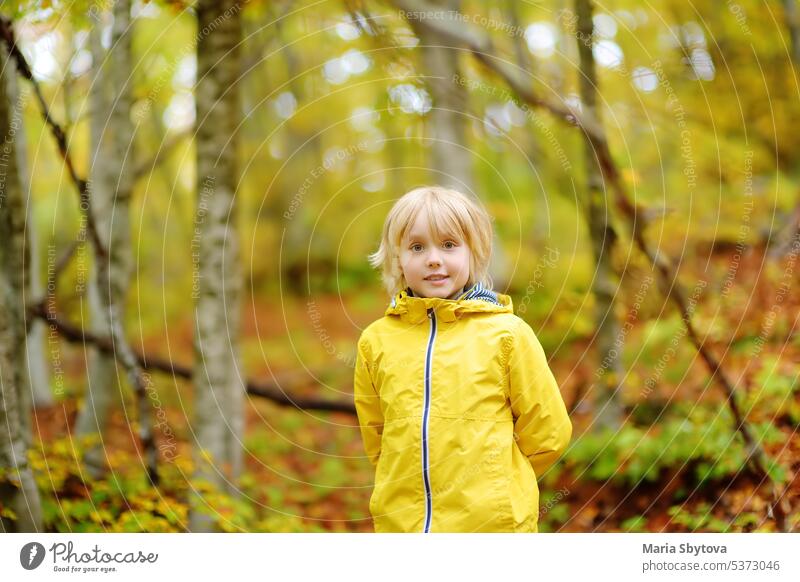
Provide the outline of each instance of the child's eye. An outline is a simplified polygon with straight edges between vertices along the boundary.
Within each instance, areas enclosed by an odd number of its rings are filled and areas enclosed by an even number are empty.
[[[422,250],[422,245],[417,243],[411,246],[411,250],[414,252],[421,252]]]
[[[443,243],[443,247],[446,249],[452,249],[456,247],[457,245],[455,242],[451,241],[447,241]]]

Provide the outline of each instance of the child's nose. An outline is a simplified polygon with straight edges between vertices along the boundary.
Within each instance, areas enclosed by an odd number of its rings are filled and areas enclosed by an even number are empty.
[[[433,249],[429,252],[428,257],[428,264],[431,265],[437,265],[441,264],[441,260],[438,251],[434,249]]]

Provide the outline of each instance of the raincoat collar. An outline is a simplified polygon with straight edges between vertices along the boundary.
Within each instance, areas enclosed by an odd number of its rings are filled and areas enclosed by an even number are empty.
[[[507,295],[497,293],[485,287],[480,283],[476,283],[470,289],[466,290],[456,299],[450,299],[419,297],[414,296],[410,288],[401,291],[393,297],[384,315],[402,316],[412,322],[426,320],[428,309],[434,308],[438,320],[445,322],[454,321],[466,313],[514,312],[511,298]]]

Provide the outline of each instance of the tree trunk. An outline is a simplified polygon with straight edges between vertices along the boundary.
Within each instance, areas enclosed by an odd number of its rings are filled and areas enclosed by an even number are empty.
[[[240,118],[238,95],[241,24],[240,5],[232,0],[200,0],[197,5],[198,23],[198,80],[196,88],[197,120],[197,180],[198,196],[192,254],[198,261],[199,276],[195,308],[195,365],[193,379],[195,389],[194,434],[197,440],[195,448],[195,479],[206,481],[234,495],[243,463],[244,402],[245,390],[238,352],[241,286],[235,196],[238,174],[236,155],[236,128]],[[210,531],[214,526],[203,501],[195,492],[190,517],[190,530],[195,531]]]
[[[26,301],[30,300],[30,251],[27,232],[24,184],[18,149],[22,127],[23,101],[17,90],[16,68],[7,58],[6,52],[3,61],[9,68],[2,74],[4,115],[2,129],[3,146],[0,150],[0,204],[6,206],[7,235],[0,238],[8,248],[7,274],[10,282],[9,313],[15,340],[12,364],[14,370],[18,404],[20,437],[26,449],[32,445],[32,432],[31,417],[32,403],[31,388],[27,374],[26,329],[28,316],[25,311]]]
[[[419,39],[426,84],[431,94],[432,102],[429,124],[432,154],[432,166],[430,170],[433,183],[453,188],[474,196],[479,196],[474,186],[472,155],[465,133],[468,123],[468,95],[463,85],[453,80],[461,77],[459,62],[460,47],[453,44],[450,38],[426,24],[426,20],[411,18],[409,22]],[[489,270],[490,277],[501,287],[505,287],[508,268],[508,263],[496,233],[493,237],[493,252]],[[455,14],[460,8],[461,0],[435,0],[428,3],[433,7]]]
[[[15,68],[10,62],[5,44],[0,46],[0,136],[3,141],[0,150],[0,239],[3,243],[0,247],[0,428],[0,529],[4,532],[32,532],[41,530],[41,511],[39,495],[26,455],[30,444],[30,390],[27,380],[25,306],[27,273],[30,265],[27,258],[25,197],[20,176],[16,150],[16,133],[22,121],[21,103],[16,97]]]
[[[305,180],[312,176],[311,172],[323,163],[322,134],[313,127],[303,128],[289,119],[284,126],[287,162],[281,171],[281,180],[277,181],[278,192],[269,194],[276,211],[271,214],[279,221],[277,227],[278,232],[285,230],[281,260],[281,271],[289,290],[300,296],[308,292],[307,274],[314,271],[315,256],[308,256],[309,233],[314,221],[314,213],[308,203],[300,204],[294,211],[291,204],[292,199],[303,186]],[[306,69],[302,60],[302,53],[295,50],[284,30],[284,26],[278,14],[269,14],[267,18],[274,23],[274,32],[284,58],[289,87],[298,104],[304,103],[307,98],[303,73]],[[323,186],[325,177],[321,176],[315,186]]]
[[[115,306],[114,316],[124,319],[126,291],[129,285],[132,260],[130,246],[129,204],[133,186],[133,128],[130,118],[132,85],[131,53],[130,0],[120,0],[113,5],[112,51],[107,56],[100,43],[101,25],[93,26],[90,39],[95,79],[90,97],[92,106],[91,129],[94,160],[91,166],[91,195],[93,216],[102,244],[107,251],[106,258],[95,252],[95,277],[88,287],[93,333],[105,337],[112,337],[111,305]],[[112,411],[121,405],[124,382],[113,355],[91,350],[86,398],[76,421],[75,432],[79,437],[91,434],[103,435]],[[97,477],[104,469],[104,451],[100,443],[86,450],[84,461],[92,474]]]
[[[27,163],[27,138],[24,124],[19,122],[15,138],[15,148],[19,171],[20,181],[25,198],[27,229],[26,242],[29,250],[27,254],[30,260],[26,265],[27,274],[26,301],[37,300],[43,296],[44,292],[40,270],[40,249],[33,218],[33,198],[30,186],[30,176]],[[49,382],[48,366],[45,351],[45,323],[37,318],[29,322],[27,339],[25,343],[27,370],[27,380],[34,407],[44,407],[53,405],[53,395]],[[15,74],[9,76],[11,92],[15,95],[12,100],[19,105],[20,120],[25,96],[19,93]]]
[[[773,259],[781,258],[790,252],[794,240],[800,233],[800,199],[794,208],[787,212],[777,209],[775,220],[776,227],[768,231],[764,243],[768,248],[768,256]],[[790,59],[794,68],[800,70],[800,13],[798,9],[796,0],[783,0],[784,16],[790,41]]]
[[[432,174],[436,183],[470,193],[474,193],[471,153],[466,144],[466,110],[467,96],[464,87],[453,80],[455,75],[460,75],[458,60],[460,48],[452,45],[450,39],[427,25],[425,20],[410,18],[409,23],[420,40],[420,47],[427,86],[431,93],[433,107],[430,113],[430,122],[432,142]],[[435,0],[428,3],[438,9],[449,11],[458,11],[460,7],[460,0]]]
[[[616,235],[610,223],[609,210],[598,155],[588,137],[585,136],[584,154],[586,170],[587,194],[586,213],[596,268],[592,285],[596,304],[596,342],[599,364],[596,382],[593,391],[596,418],[595,429],[617,428],[621,425],[623,413],[618,391],[623,375],[620,354],[621,348],[614,346],[620,336],[620,326],[614,311],[614,298],[617,286],[611,264],[611,252],[616,243]],[[575,0],[575,9],[578,20],[578,46],[580,69],[580,92],[582,107],[596,120],[602,132],[600,112],[597,106],[598,95],[596,71],[591,42],[582,41],[592,38],[593,29],[591,0]]]
[[[534,72],[534,63],[522,34],[513,34],[511,40],[513,45],[515,60],[517,65],[529,79],[529,83],[533,83],[535,77]],[[504,12],[510,25],[514,31],[521,31],[522,27],[518,11],[520,7],[519,3],[515,0],[505,0],[504,8]],[[526,163],[534,164],[540,157],[539,145],[533,132],[530,131],[525,133],[524,150],[527,157]]]
[[[52,406],[54,401],[49,381],[49,369],[45,353],[46,325],[42,320],[36,318],[31,322],[25,347],[28,373],[28,382],[30,387],[33,405],[37,408]],[[27,205],[28,209],[28,223],[31,234],[28,238],[31,258],[30,267],[30,291],[27,297],[40,298],[45,292],[41,280],[39,246],[34,227],[32,211],[32,198],[29,194]]]

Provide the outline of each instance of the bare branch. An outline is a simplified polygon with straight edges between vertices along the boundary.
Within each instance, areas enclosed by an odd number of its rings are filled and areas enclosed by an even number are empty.
[[[0,36],[7,46],[11,58],[16,62],[18,71],[32,86],[46,124],[50,129],[56,141],[58,149],[66,165],[71,179],[75,185],[80,197],[80,207],[87,216],[87,222],[90,236],[99,257],[104,259],[107,255],[107,251],[102,243],[92,218],[90,193],[88,181],[78,176],[67,146],[66,134],[62,127],[53,119],[38,83],[32,74],[31,69],[24,56],[17,46],[11,21],[0,15]]]
[[[354,403],[350,401],[333,401],[310,397],[292,396],[281,387],[282,381],[272,382],[259,382],[248,379],[245,384],[248,395],[266,399],[278,405],[304,410],[326,412],[340,412],[355,415]],[[42,319],[51,326],[67,341],[71,343],[94,345],[99,351],[113,355],[119,360],[124,356],[115,348],[115,344],[120,344],[117,337],[113,338],[99,337],[68,322],[52,312],[48,313],[42,304],[37,304],[29,309],[30,314]],[[160,372],[187,380],[192,380],[192,366],[173,362],[157,356],[131,352],[125,356],[129,361],[132,356],[140,367],[147,370]]]

